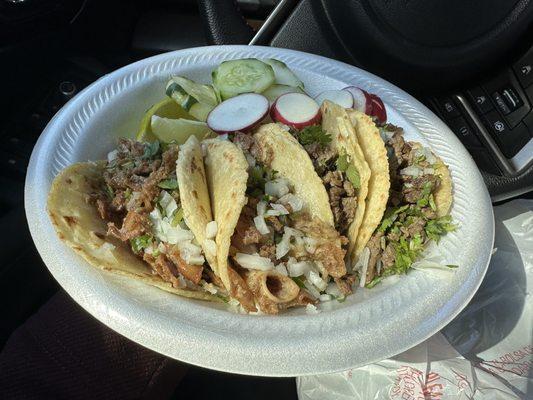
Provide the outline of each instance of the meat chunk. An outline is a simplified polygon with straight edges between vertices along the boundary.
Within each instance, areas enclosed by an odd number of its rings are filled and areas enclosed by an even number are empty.
[[[438,186],[439,180],[438,176],[432,175],[424,175],[414,179],[406,178],[406,183],[409,183],[409,185],[404,185],[402,190],[403,196],[404,201],[408,203],[417,203],[417,201],[423,198],[423,194],[424,188],[428,185],[431,191]]]
[[[342,278],[334,278],[334,281],[338,288],[341,293],[345,296],[349,295],[353,293],[353,287],[357,279],[355,275],[350,274]]]
[[[384,233],[377,231],[373,235],[369,241],[368,240],[367,246],[370,251],[370,256],[368,265],[367,270],[365,284],[371,281],[376,275],[376,265],[381,256],[382,251],[381,244],[381,239]]]
[[[113,222],[108,223],[108,233],[114,236],[123,241],[127,241],[133,238],[143,235],[151,230],[151,223],[149,219],[146,214],[142,214],[135,211],[129,211],[126,216],[122,224],[122,226],[119,230]]]
[[[357,200],[355,192],[355,189],[351,183],[341,171],[336,170],[334,171],[328,171],[322,178],[329,197],[329,202],[334,216],[335,226],[340,233],[345,233],[354,219],[357,205]]]
[[[194,265],[188,264],[182,259],[178,250],[174,248],[168,247],[168,256],[170,259],[176,266],[179,273],[192,282],[198,285],[202,277],[203,267],[202,265]]]
[[[252,135],[240,132],[237,132],[234,137],[233,139],[233,143],[240,147],[244,150],[246,151],[250,151],[255,141]]]
[[[403,232],[405,237],[408,238],[412,238],[418,235],[423,236],[424,234],[424,228],[426,224],[426,222],[423,218],[419,217],[415,217],[409,225],[401,228],[402,232]]]
[[[396,252],[392,243],[388,243],[384,251],[383,252],[381,257],[383,268],[388,268],[394,265],[395,262]]]
[[[311,218],[309,214],[305,213],[301,213],[294,217],[293,218],[293,228],[303,231],[306,235],[317,239],[321,239],[331,241],[335,241],[340,237],[341,241],[343,244],[347,243],[347,239],[339,235],[339,234],[334,228],[327,224],[316,218]]]
[[[261,242],[262,236],[255,226],[253,221],[253,217],[255,214],[255,209],[246,204],[241,213],[231,240],[232,245],[239,250],[243,251],[249,245],[257,244]]]
[[[246,311],[251,312],[256,312],[257,310],[253,294],[243,278],[231,267],[228,266],[228,273],[230,282],[230,286],[229,291],[231,297],[236,299],[242,306]]]
[[[151,255],[144,253],[143,256],[143,260],[149,264],[153,269],[156,274],[160,276],[163,280],[172,284],[172,286],[178,288],[183,286],[179,279],[178,280],[179,275],[175,265],[163,254],[160,254],[156,259]]]
[[[274,263],[276,260],[276,248],[275,244],[265,244],[260,247],[259,251],[259,255],[263,257],[270,258]]]
[[[328,242],[322,244],[317,247],[314,256],[316,260],[322,262],[329,275],[335,278],[339,278],[346,274],[346,267],[344,262],[344,258],[346,251],[339,246],[332,242]]]
[[[268,225],[269,225],[273,228],[275,232],[281,232],[283,229],[283,225],[276,216],[269,216],[265,218],[265,219]]]

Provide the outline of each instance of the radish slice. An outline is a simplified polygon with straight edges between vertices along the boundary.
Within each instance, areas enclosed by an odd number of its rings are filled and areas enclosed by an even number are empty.
[[[328,90],[321,93],[315,97],[315,101],[320,105],[322,104],[324,100],[328,100],[339,105],[340,106],[346,108],[352,108],[354,104],[354,99],[350,92],[343,90]]]
[[[259,123],[267,116],[269,107],[269,101],[263,95],[252,93],[246,93],[231,98],[224,101],[219,104],[208,114],[206,122],[210,129],[220,134],[249,130]]]
[[[350,86],[342,89],[351,93],[353,98],[353,108],[358,111],[362,112],[370,116],[372,112],[372,101],[371,96],[366,91],[354,86]]]
[[[273,120],[287,125],[296,129],[300,129],[307,126],[319,123],[321,119],[320,108],[316,101],[307,95],[299,93],[286,93],[288,94],[281,95],[273,104],[271,108],[271,116]]]
[[[383,123],[386,122],[387,118],[386,110],[384,104],[380,98],[376,95],[374,94],[370,94],[370,95],[372,102],[372,108],[371,115],[377,118],[379,122]]]

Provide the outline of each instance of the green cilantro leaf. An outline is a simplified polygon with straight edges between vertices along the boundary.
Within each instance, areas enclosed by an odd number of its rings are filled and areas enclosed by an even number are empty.
[[[351,164],[347,167],[346,171],[346,175],[348,179],[352,184],[356,190],[357,189],[360,188],[360,177],[359,173],[356,168],[353,164]]]
[[[141,236],[140,236],[130,239],[130,244],[134,253],[138,253],[142,250],[146,248],[152,243],[152,239],[151,235],[146,234]]]
[[[298,138],[299,142],[303,145],[308,145],[316,143],[323,147],[330,143],[332,139],[329,134],[322,130],[321,126],[317,125],[313,125],[305,128],[301,130],[298,134]]]
[[[157,140],[146,144],[145,147],[144,153],[142,157],[143,159],[147,159],[152,158],[158,154],[160,150],[160,142]]]
[[[170,179],[165,179],[159,182],[158,187],[165,189],[177,189],[178,187],[178,183],[176,178],[168,178]]]

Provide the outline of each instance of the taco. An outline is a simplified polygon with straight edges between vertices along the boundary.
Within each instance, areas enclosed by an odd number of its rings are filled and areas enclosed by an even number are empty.
[[[200,145],[194,136],[183,145],[161,145],[157,142],[145,143],[120,138],[117,149],[108,154],[108,161],[77,163],[65,169],[54,179],[48,199],[48,212],[59,237],[93,266],[120,275],[125,275],[182,296],[208,300],[221,300],[226,294],[223,285],[210,268],[216,261],[216,247],[213,239],[216,233],[216,223],[212,222],[211,209]]]
[[[362,286],[372,287],[388,275],[406,273],[430,241],[438,242],[441,236],[455,229],[449,213],[452,202],[452,182],[448,168],[440,158],[419,143],[405,141],[402,128],[389,124],[378,126],[367,116],[357,111],[349,110],[349,115],[372,172],[365,214],[356,244],[356,267],[359,271]],[[388,170],[385,177],[385,160],[387,160]],[[374,138],[381,138],[380,146]],[[386,157],[376,155],[383,153],[384,148]]]
[[[299,148],[303,147],[312,161],[312,165],[326,190],[328,196],[327,201],[332,211],[333,219],[332,224],[338,232],[348,238],[347,254],[352,258],[355,248],[355,244],[365,211],[367,194],[369,194],[369,182],[371,178],[371,171],[355,134],[354,128],[346,111],[343,107],[329,101],[324,101],[321,108],[322,125],[315,125],[299,130],[286,130],[279,124],[268,124],[268,129],[264,128],[260,140],[271,143],[281,149],[294,146]]]
[[[217,248],[217,266],[215,270],[232,297],[238,300],[245,310],[274,314],[286,308],[305,305],[310,308],[325,296],[344,296],[343,290],[350,292],[354,277],[346,275],[345,256],[347,239],[336,231],[333,224],[334,220],[325,188],[315,171],[309,157],[294,138],[284,142],[268,140],[272,124],[262,125],[254,134],[237,133],[230,136],[230,141],[218,140],[205,140],[206,152],[205,164],[214,217],[219,227],[216,238]]]

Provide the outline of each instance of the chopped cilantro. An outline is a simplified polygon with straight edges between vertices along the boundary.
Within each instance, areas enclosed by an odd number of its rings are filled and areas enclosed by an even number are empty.
[[[299,142],[303,145],[309,145],[315,143],[323,147],[330,143],[332,139],[329,134],[322,130],[321,126],[317,125],[313,125],[307,127],[303,129],[297,134]]]
[[[158,154],[160,150],[160,143],[158,140],[145,144],[145,148],[144,153],[142,157],[143,159],[147,159],[152,158]]]
[[[184,217],[184,213],[183,208],[179,208],[175,210],[172,217],[171,225],[172,227],[176,227],[180,224]]]
[[[106,193],[110,199],[113,199],[115,194],[113,188],[110,186],[106,184],[105,189]]]
[[[138,253],[142,250],[148,247],[152,242],[152,238],[150,235],[146,234],[145,235],[139,236],[132,239],[130,239],[130,244],[134,253]]]
[[[459,267],[458,265],[446,264],[445,266],[451,269],[454,269]]]
[[[346,171],[346,175],[349,181],[351,182],[355,189],[356,189],[360,188],[360,177],[359,173],[356,168],[353,164],[350,164],[347,169]]]
[[[348,157],[346,154],[342,154],[341,156],[340,154],[336,161],[336,166],[339,171],[344,172],[348,169],[349,164],[348,161]]]
[[[301,288],[305,289],[305,285],[301,278],[297,277],[292,277],[292,280]]]
[[[176,178],[168,178],[170,179],[165,179],[159,182],[158,186],[161,188],[166,189],[177,189],[178,187],[178,183]]]
[[[437,211],[437,209],[434,198],[433,194],[430,194],[429,199],[429,204],[430,208],[434,211]]]
[[[382,281],[383,279],[383,277],[379,276],[375,277],[369,282],[369,283],[364,286],[367,288],[372,288]]]
[[[441,236],[448,232],[454,231],[457,228],[456,225],[451,222],[451,215],[447,215],[433,220],[428,221],[425,227],[425,232],[429,239],[433,240],[438,243]]]
[[[247,186],[247,193],[254,197],[258,197],[263,194],[266,181],[267,171],[261,164],[257,164],[251,168],[250,167]]]
[[[124,195],[126,200],[129,201],[132,195],[132,190],[129,188],[127,188]]]

